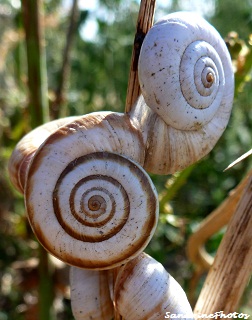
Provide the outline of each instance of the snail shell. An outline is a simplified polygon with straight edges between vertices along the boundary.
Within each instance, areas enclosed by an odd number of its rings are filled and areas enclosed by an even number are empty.
[[[139,81],[143,97],[136,108],[131,113],[131,118],[137,117],[140,129],[147,135],[145,139],[147,147],[145,170],[155,173],[171,173],[182,169],[206,155],[214,146],[222,134],[228,122],[231,112],[234,90],[234,78],[230,56],[224,42],[218,32],[200,16],[187,12],[178,12],[166,16],[156,23],[149,31],[144,39],[139,58]],[[153,112],[142,108],[145,102]]]
[[[68,117],[61,119],[55,120],[44,124],[38,127],[27,134],[22,138],[16,146],[9,160],[8,167],[9,174],[11,182],[14,186],[19,192],[24,193],[24,188],[26,176],[27,171],[34,154],[41,144],[55,131],[60,127],[68,123],[73,121],[79,117]]]
[[[111,320],[114,314],[114,310],[113,303],[110,297],[109,285],[108,278],[108,270],[97,271],[77,268],[72,266],[70,269],[70,278],[71,300],[71,305],[73,314],[76,320]]]
[[[25,197],[26,207],[31,226],[39,241],[49,252],[68,264],[84,268],[95,269],[108,269],[122,264],[138,255],[148,244],[156,228],[158,213],[158,204],[156,190],[149,177],[139,164],[144,161],[144,149],[140,135],[131,125],[127,116],[120,114],[106,112],[97,114],[90,114],[60,128],[48,137],[34,155],[28,170],[25,191]]]
[[[163,266],[154,259],[145,253],[141,253],[140,255],[120,268],[115,282],[114,291],[114,299],[115,307],[123,318],[130,320],[151,320],[164,319],[166,312],[170,312],[170,314],[178,314],[182,315],[184,319],[193,319],[193,313],[184,291],[172,276],[170,276]]]

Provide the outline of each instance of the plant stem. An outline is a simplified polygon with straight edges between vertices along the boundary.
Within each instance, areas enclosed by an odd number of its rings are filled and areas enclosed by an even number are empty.
[[[66,39],[66,43],[63,55],[63,58],[61,71],[59,75],[59,79],[58,88],[56,89],[55,96],[56,94],[55,99],[52,104],[51,111],[52,118],[55,119],[59,118],[60,114],[60,111],[62,111],[61,105],[64,103],[65,99],[65,93],[68,80],[70,72],[70,67],[69,63],[70,59],[70,54],[72,46],[74,35],[76,28],[78,20],[78,2],[77,0],[73,0],[68,31]]]
[[[153,23],[155,8],[156,0],[141,0],[140,8],[137,22],[136,26],[137,30],[135,36],[131,60],[131,63],[129,76],[127,94],[126,99],[125,112],[129,112],[140,94],[140,88],[138,78],[138,61],[141,47],[145,36],[148,31],[151,27]]]
[[[22,0],[23,19],[26,37],[27,56],[28,74],[29,100],[30,122],[32,128],[36,127],[48,120],[48,113],[47,84],[45,55],[44,44],[43,29],[41,26],[41,9],[42,5],[40,0]]]
[[[209,272],[195,307],[194,313],[203,314],[207,313],[208,314],[220,311],[226,314],[228,313],[237,311],[240,299],[251,275],[252,269],[252,235],[251,231],[252,225],[252,199],[251,195],[252,189],[252,177],[250,176],[247,184],[244,189],[243,194],[241,197],[234,214],[230,221],[226,232],[219,247],[213,264]]]
[[[40,0],[22,0],[22,8],[23,20],[26,37],[27,58],[28,74],[29,107],[30,119],[30,124],[31,128],[35,128],[48,120],[48,116],[49,112],[48,107],[48,100],[46,68],[46,64],[44,42],[43,29],[41,25],[42,9],[42,4]],[[53,285],[51,272],[47,252],[39,245],[39,287],[38,291],[39,297],[39,320],[52,320]]]
[[[173,199],[180,189],[186,182],[192,171],[195,167],[195,165],[192,165],[187,168],[173,176],[172,180],[173,180],[171,185],[167,188],[166,192],[164,193],[160,199],[159,205],[160,207],[160,212],[163,212],[164,210],[165,204],[170,202]]]

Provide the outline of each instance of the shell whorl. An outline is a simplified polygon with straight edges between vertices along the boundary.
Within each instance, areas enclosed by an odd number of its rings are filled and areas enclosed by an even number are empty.
[[[224,41],[216,30],[199,15],[188,12],[177,12],[166,16],[156,23],[148,32],[142,45],[139,59],[138,72],[142,94],[130,113],[131,120],[142,133],[146,148],[146,156],[143,168],[149,172],[157,174],[170,174],[184,169],[202,158],[212,150],[226,128],[231,113],[234,90],[234,78],[230,56]]]
[[[156,23],[148,32],[143,43],[139,59],[139,79],[142,93],[147,104],[154,111],[169,125],[180,130],[198,130],[214,119],[222,122],[224,128],[228,121],[233,99],[234,85],[234,79],[231,60],[224,41],[219,34],[211,25],[198,15],[187,12],[178,12],[166,16]],[[225,119],[222,118],[225,112]]]
[[[96,320],[111,320],[114,314],[114,310],[113,303],[110,297],[108,270],[95,271],[93,270],[82,269],[71,266],[70,269],[70,277],[71,299],[71,304],[72,310],[75,320],[85,320],[89,319]]]
[[[106,113],[101,115],[92,115],[85,116],[81,119],[62,127],[50,136],[37,151],[34,156],[28,172],[25,194],[27,213],[34,232],[41,243],[49,252],[65,262],[75,266],[92,269],[108,269],[121,264],[133,258],[146,247],[152,236],[157,225],[158,205],[156,190],[149,177],[136,161],[143,161],[141,142],[136,132],[124,127],[130,124],[123,115]],[[126,149],[128,156],[124,155]]]
[[[27,134],[21,139],[15,148],[12,154],[8,164],[8,168],[10,179],[14,186],[19,192],[24,193],[25,184],[26,176],[31,161],[35,153],[42,143],[54,132],[60,127],[69,123],[73,121],[78,118],[73,116],[52,121],[44,124],[38,127]]]
[[[184,291],[176,281],[165,269],[160,263],[145,253],[141,253],[140,255],[123,266],[119,268],[114,287],[114,301],[115,307],[122,316],[124,318],[128,320],[150,320],[163,319],[167,311],[171,314],[180,314],[184,316],[184,319],[191,320],[193,319],[193,313]]]

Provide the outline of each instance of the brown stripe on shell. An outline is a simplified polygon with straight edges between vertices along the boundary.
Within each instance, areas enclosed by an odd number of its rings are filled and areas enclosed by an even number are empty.
[[[26,152],[28,153],[24,154],[24,157],[21,162],[17,163],[15,169],[14,167],[15,174],[18,176],[16,177],[15,178],[16,182],[13,182],[16,188],[22,193],[24,193],[25,184],[26,178],[28,171],[29,166],[36,150],[32,150],[34,151]]]
[[[123,227],[127,221],[129,215],[130,209],[130,202],[127,194],[124,188],[116,179],[103,175],[91,175],[81,179],[73,188],[70,194],[69,202],[70,206],[71,213],[75,218],[79,222],[83,225],[92,227],[97,228],[101,227],[111,220],[114,216],[116,211],[116,203],[113,199],[112,204],[112,210],[107,217],[103,220],[96,223],[95,221],[90,223],[84,219],[76,212],[74,204],[74,197],[77,189],[83,184],[88,181],[97,180],[101,180],[105,181],[110,182],[118,188],[122,194],[125,202],[124,209],[124,213],[122,217],[121,222],[118,226],[113,227],[109,233],[105,233],[101,231],[100,235],[88,236],[73,229],[71,225],[66,224],[62,217],[61,209],[59,204],[58,197],[58,192],[61,182],[70,171],[81,164],[85,164],[87,162],[98,159],[106,160],[112,160],[112,159],[118,163],[118,159],[122,159],[117,155],[111,154],[104,152],[97,152],[76,159],[71,162],[63,171],[56,184],[55,188],[53,192],[53,200],[54,212],[59,222],[62,227],[68,234],[77,239],[86,242],[99,242],[104,241],[110,238],[120,231]],[[104,189],[102,191],[107,194],[114,199],[113,195],[110,195],[109,192]],[[101,188],[93,188],[91,189],[101,190]],[[81,212],[84,214],[86,212]]]
[[[137,177],[141,184],[147,195],[147,201],[149,221],[146,222],[143,228],[143,236],[138,241],[132,242],[132,245],[125,249],[121,257],[111,258],[108,257],[108,261],[100,261],[94,260],[90,261],[90,257],[85,255],[85,251],[83,251],[83,258],[79,259],[75,257],[73,258],[70,252],[66,252],[62,250],[60,259],[67,262],[67,263],[81,267],[98,269],[99,268],[109,268],[113,264],[119,264],[124,262],[127,257],[128,257],[127,261],[133,258],[140,249],[147,244],[148,240],[147,240],[153,229],[153,227],[156,223],[157,218],[155,214],[157,204],[157,200],[147,178],[143,172],[132,162],[127,161],[127,159],[116,154],[112,154],[105,152],[97,152],[86,156],[87,158],[92,159],[98,158],[103,159],[114,159],[117,163],[121,163],[130,167],[132,173]],[[37,230],[38,226],[36,224],[35,233],[39,240],[53,255],[55,251],[53,244],[49,243],[43,235],[42,231]],[[90,241],[94,242],[97,240],[89,238],[84,235],[75,234],[74,236],[81,241]],[[27,208],[28,208],[30,218],[32,221],[33,213],[33,208],[32,204],[28,204]],[[100,237],[99,241],[103,241],[113,236],[115,234],[108,234]],[[59,211],[57,201],[53,200],[54,204],[54,208],[56,212]],[[73,236],[73,231],[68,227],[64,230]],[[85,156],[80,159],[76,159],[74,162],[76,163],[84,161]],[[73,166],[72,162],[65,170],[68,171]],[[134,221],[132,221],[132,228],[138,228],[138,226],[134,225]],[[132,204],[130,204],[130,210],[132,210]],[[121,227],[117,229],[120,231]],[[55,198],[56,194],[52,197]],[[27,191],[29,193],[29,187]]]
[[[100,306],[101,319],[106,319],[108,318],[108,314],[113,313],[113,309],[114,309],[112,300],[111,299],[109,293],[109,275],[107,270],[103,270],[99,271],[99,293],[101,298],[105,296],[107,297],[107,304],[102,305],[101,303]]]
[[[101,231],[101,235],[92,236],[88,236],[78,232],[78,230],[73,230],[71,225],[67,225],[62,218],[61,209],[59,205],[58,196],[58,186],[64,177],[69,171],[67,167],[57,182],[56,186],[53,193],[53,198],[54,212],[58,220],[62,227],[68,234],[77,239],[82,241],[89,242],[99,242],[104,241],[110,238],[120,231],[123,227],[127,221],[129,214],[129,200],[127,195],[122,185],[116,180],[106,176],[98,175],[87,176],[87,177],[79,181],[80,184],[86,181],[100,179],[111,182],[117,185],[123,193],[125,201],[125,212],[118,227],[114,227],[107,235]],[[116,211],[116,204],[113,202],[112,209],[108,217],[101,221],[96,223],[95,221],[91,223],[80,217],[76,211],[74,207],[74,195],[76,187],[78,187],[78,183],[72,191],[69,200],[70,205],[71,213],[81,224],[92,227],[97,228],[101,227],[108,222],[113,218]],[[75,160],[76,165],[90,160],[88,156],[85,156]]]
[[[138,262],[144,259],[144,258],[143,254],[140,254],[140,255],[128,262],[124,265],[118,269],[118,272],[117,277],[115,282],[114,291],[114,295],[115,307],[118,308],[118,304],[120,304],[121,295],[125,289],[125,286],[127,282],[132,276],[134,274],[134,270]]]
[[[146,300],[142,301],[148,304],[142,304],[142,310],[138,310],[138,313],[142,313],[141,314],[140,318],[134,317],[129,319],[145,320],[154,319],[154,315],[158,317],[163,317],[166,311],[173,311],[170,309],[174,307],[173,303],[174,303],[172,295],[169,297],[167,294],[170,283],[170,275],[166,272],[167,276],[165,280],[161,283],[162,288],[158,289],[166,294],[160,295],[160,299],[156,300],[155,291],[151,292],[148,292],[149,296],[146,296]],[[131,281],[132,277],[136,277],[133,273],[138,272],[134,270],[139,267],[144,260],[149,256],[142,252],[141,254],[121,267],[118,268],[118,272],[114,288],[114,297],[115,307],[120,313],[120,305],[124,305],[124,293],[128,290],[132,290],[132,288],[128,288],[128,282]],[[145,272],[145,268],[148,269],[148,264],[142,270],[142,279],[143,291],[144,289],[144,283],[149,280]],[[149,298],[155,299],[150,302],[155,302],[151,309],[149,304],[147,303],[147,298],[151,299]],[[134,309],[134,299],[131,301],[127,301],[127,305],[132,304],[132,309]],[[152,258],[149,262],[153,265],[154,262],[159,263]],[[125,313],[121,316],[126,317]],[[141,289],[137,287],[136,290]],[[148,312],[145,311],[149,308]],[[158,277],[158,274],[155,275]]]
[[[82,117],[78,117],[75,121],[69,123],[61,127],[46,139],[46,145],[52,145],[65,138],[65,136],[73,135],[78,131],[82,131],[85,135],[85,131],[95,127],[98,128],[103,128],[107,130],[108,128],[112,128],[110,138],[114,139],[114,136],[117,130],[122,130],[126,132],[124,138],[130,134],[132,137],[132,141],[129,141],[133,144],[135,141],[135,146],[139,154],[137,158],[135,158],[128,154],[128,150],[118,150],[114,148],[113,152],[126,156],[136,161],[141,164],[143,164],[145,156],[145,148],[142,136],[140,132],[133,126],[130,120],[128,115],[118,113],[106,112],[99,113],[93,113],[86,115]],[[36,170],[38,166],[32,167],[29,172],[29,176],[32,176]],[[45,155],[40,154],[37,158],[42,158],[42,161]],[[105,150],[96,150],[99,151],[107,151]]]
[[[26,177],[30,163],[34,154],[41,145],[48,137],[52,133],[56,131],[59,127],[66,124],[73,120],[79,117],[68,117],[49,122],[42,125],[34,129],[30,132],[25,135],[19,142],[15,148],[12,154],[8,164],[9,175],[14,186],[19,192],[24,193],[24,188]]]
[[[136,161],[142,165],[143,165],[145,156],[145,145],[143,139],[143,137],[141,131],[136,128],[132,123],[128,114],[121,115],[117,113],[111,113],[111,114],[105,117],[104,120],[108,121],[109,126],[115,131],[119,128],[120,129],[124,128],[123,129],[125,132],[125,137],[129,132],[135,140],[136,148],[137,146],[138,150],[140,155],[140,158]],[[126,156],[126,153],[122,153],[125,154]],[[131,145],[128,146],[131,147]]]
[[[115,152],[114,158],[119,156],[117,154],[125,155],[141,164],[144,160],[144,148],[141,134],[131,123],[128,116],[114,113],[105,112],[100,114],[91,114],[80,118],[60,128],[50,136],[36,154],[30,168],[28,176],[29,183],[27,184],[26,199],[30,199],[33,187],[34,177],[42,162],[46,161],[46,157],[50,157],[54,143],[58,143],[67,136],[74,135],[79,129],[84,138],[87,130],[99,128],[99,135],[102,128],[106,128],[106,137],[112,136],[119,132],[119,136],[116,146],[109,147],[108,153]],[[146,246],[150,239],[150,235],[157,222],[156,211],[157,202],[156,195],[149,184],[150,182],[139,169],[140,173],[135,175],[141,180],[142,187],[149,193],[148,200],[149,222],[146,222],[143,230],[144,236],[136,242],[132,238],[132,244],[128,247],[120,258],[112,257],[110,261],[90,261],[90,256],[84,254],[86,250],[83,246],[83,259],[71,255],[71,252],[63,252],[64,248],[60,248],[61,256],[57,257],[70,264],[82,267],[94,269],[102,268],[104,269],[109,268],[113,264],[117,265],[131,259],[131,254],[136,256],[144,245]],[[34,229],[36,235],[46,248],[53,254],[57,256],[57,253],[54,244],[50,244],[43,236],[40,231],[36,232],[37,225]],[[35,217],[33,212],[34,206],[26,201],[27,210],[30,221],[35,222]],[[125,139],[126,143],[120,138],[125,134],[129,139]],[[95,154],[100,153],[104,155],[107,153],[102,150],[98,150]],[[132,225],[133,228],[137,228],[133,218]],[[86,145],[83,142],[83,151]],[[89,142],[92,143],[92,138]],[[129,151],[130,146],[132,150]],[[119,150],[115,149],[119,147]]]
[[[85,225],[93,227],[101,227],[106,223],[110,221],[114,216],[116,209],[116,203],[114,198],[106,189],[100,188],[92,188],[92,192],[94,190],[101,191],[108,195],[112,204],[112,209],[106,219],[105,217],[102,221],[96,222],[94,221],[90,223],[77,215],[73,206],[73,200],[70,199],[71,205],[72,210],[73,208],[73,214],[79,222],[83,223]],[[104,206],[100,212],[96,214],[94,214],[94,211],[98,211],[99,210],[90,209],[92,212],[93,210],[92,214],[88,214],[90,213],[84,208],[83,202],[81,203],[82,213],[83,213],[91,218],[97,219],[99,217],[103,214],[106,213],[106,209],[105,200],[103,197],[97,195],[91,197],[88,202],[90,202],[92,197],[93,198],[99,198],[98,197],[102,198],[102,199]],[[98,178],[112,182],[112,179],[105,179],[110,177],[103,176],[102,178],[101,176]],[[127,221],[128,213],[129,215],[129,210],[127,210],[127,212],[125,211],[125,218]],[[128,198],[126,192],[125,193],[125,201],[128,202]],[[119,184],[116,180],[113,181]],[[87,179],[89,178],[88,176]]]

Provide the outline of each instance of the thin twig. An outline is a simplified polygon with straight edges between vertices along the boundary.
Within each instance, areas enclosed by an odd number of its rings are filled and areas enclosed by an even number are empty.
[[[138,68],[138,62],[141,46],[143,41],[146,34],[153,24],[156,0],[141,0],[141,2],[136,27],[136,31],[132,53],[130,70],[128,84],[127,94],[126,99],[125,112],[130,112],[131,108],[137,99],[140,93],[140,89],[137,72]],[[114,320],[123,320],[122,316],[115,310]],[[116,277],[116,270],[115,275]]]
[[[59,74],[59,80],[58,87],[56,90],[55,95],[55,99],[52,104],[51,109],[51,115],[52,119],[58,119],[60,115],[61,107],[62,104],[65,100],[65,93],[70,72],[70,54],[73,42],[74,35],[75,33],[78,20],[78,1],[74,0],[72,6],[68,31],[66,39],[66,43],[63,55],[63,58],[61,71]]]
[[[252,155],[252,149],[250,149],[250,150],[231,163],[224,171],[225,171],[231,168],[242,161],[248,157]]]
[[[153,24],[156,0],[141,0],[140,8],[137,22],[136,27],[137,30],[135,36],[132,54],[131,61],[130,71],[129,76],[127,94],[126,98],[125,113],[129,112],[140,94],[140,88],[138,78],[138,62],[140,51],[144,38],[146,34]]]

